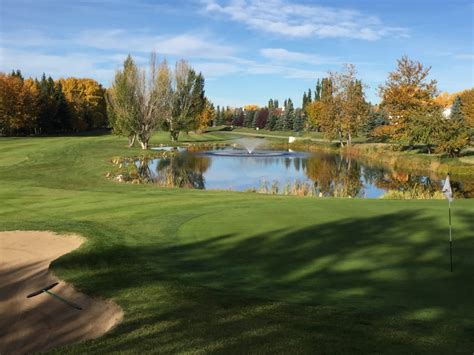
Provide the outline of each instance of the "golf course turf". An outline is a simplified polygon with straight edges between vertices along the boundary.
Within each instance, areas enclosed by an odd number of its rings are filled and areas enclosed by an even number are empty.
[[[142,154],[139,149],[128,149],[124,138],[105,135],[88,137],[0,138],[0,230],[46,230],[77,233],[88,239],[79,249],[53,262],[53,270],[60,277],[89,295],[113,299],[125,311],[123,322],[103,337],[54,350],[60,353],[152,352],[175,353],[288,353],[472,353],[474,349],[474,200],[455,200],[453,204],[454,272],[449,271],[447,202],[440,200],[382,200],[291,197],[220,191],[165,189],[150,185],[121,184],[110,181],[104,174],[113,168],[110,160],[113,156]],[[182,141],[196,140],[207,141],[223,139],[219,134],[181,136]],[[151,143],[167,143],[166,134],[158,133]]]

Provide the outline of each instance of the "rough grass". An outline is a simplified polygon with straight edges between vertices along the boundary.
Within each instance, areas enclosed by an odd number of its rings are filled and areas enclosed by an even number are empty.
[[[0,139],[0,229],[48,230],[80,233],[89,239],[80,249],[56,261],[52,267],[57,274],[89,294],[114,299],[125,311],[124,321],[115,330],[101,338],[57,349],[58,353],[102,353],[113,352],[136,353],[366,353],[471,353],[474,349],[474,201],[462,200],[453,202],[454,272],[449,272],[449,249],[447,239],[447,205],[445,201],[402,201],[347,199],[318,199],[225,192],[167,189],[146,185],[115,184],[103,177],[112,156],[141,154],[139,150],[128,150],[123,137],[85,137]],[[180,137],[189,141],[204,141],[223,138],[211,135]],[[158,134],[151,143],[167,143],[165,134]]]

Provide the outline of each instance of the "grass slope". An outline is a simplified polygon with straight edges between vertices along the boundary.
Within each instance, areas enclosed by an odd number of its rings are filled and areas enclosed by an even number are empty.
[[[123,323],[104,337],[59,349],[58,353],[154,352],[257,353],[435,353],[470,352],[474,351],[474,202],[470,200],[454,201],[453,208],[455,271],[449,272],[446,201],[399,201],[343,199],[316,199],[227,192],[163,189],[151,186],[118,184],[106,180],[103,173],[110,169],[109,157],[124,154],[141,154],[138,150],[127,150],[124,139],[111,136],[0,139],[0,230],[46,230],[81,233],[89,241],[78,250],[57,260],[52,267],[57,274],[89,294],[113,299],[126,311]],[[223,136],[211,135],[181,137],[189,141],[213,140]],[[166,142],[166,135],[158,134],[152,143]]]

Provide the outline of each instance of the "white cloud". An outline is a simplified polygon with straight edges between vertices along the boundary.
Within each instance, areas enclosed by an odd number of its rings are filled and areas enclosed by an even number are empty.
[[[74,53],[58,55],[51,54],[47,54],[30,50],[13,50],[5,48],[1,48],[1,54],[2,58],[0,70],[8,72],[14,69],[20,69],[25,76],[39,77],[43,72],[55,78],[74,76],[79,77],[86,77],[93,78],[105,84],[112,80],[115,72],[115,68],[118,68],[125,56],[121,56],[121,60],[117,60],[119,56],[91,56],[84,53]]]
[[[233,55],[236,51],[235,47],[228,46],[219,44],[205,36],[200,36],[192,34],[183,34],[172,36],[158,36],[142,32],[134,32],[117,29],[116,30],[86,31],[80,34],[74,41],[83,46],[107,50],[117,50],[135,52],[150,52],[153,50],[160,54],[187,57],[214,58],[224,58]]]
[[[466,60],[470,60],[473,61],[474,59],[474,53],[465,53],[461,54],[458,54],[454,56],[458,59]]]
[[[273,60],[285,62],[292,62],[305,63],[314,65],[331,64],[340,64],[340,62],[337,58],[331,57],[326,57],[313,54],[309,54],[300,52],[289,51],[285,49],[281,48],[265,48],[260,50],[260,54],[264,57]]]
[[[218,0],[202,0],[205,12],[211,14],[221,14],[227,16],[233,20],[244,24],[253,29],[266,32],[289,37],[304,38],[316,37],[321,38],[348,38],[366,40],[374,40],[390,36],[408,36],[405,28],[385,26],[378,17],[372,16],[353,10],[333,8],[324,6],[289,3],[285,0],[234,0],[223,4]]]
[[[321,76],[325,75],[323,72],[297,68],[290,66],[282,65],[278,65],[270,63],[259,63],[254,61],[242,59],[237,59],[233,62],[202,62],[192,63],[195,68],[203,73],[205,78],[209,78],[212,79],[217,77],[235,74],[244,75],[273,75],[280,76],[284,78],[300,79],[305,80],[313,80]]]

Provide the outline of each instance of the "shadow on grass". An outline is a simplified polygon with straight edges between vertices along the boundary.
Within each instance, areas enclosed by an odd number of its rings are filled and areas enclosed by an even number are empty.
[[[71,281],[91,292],[114,298],[126,310],[125,320],[117,329],[103,338],[78,345],[68,349],[80,352],[138,351],[175,352],[195,351],[232,353],[251,352],[342,352],[386,353],[415,352],[445,353],[455,351],[473,352],[474,346],[474,281],[473,266],[474,244],[467,232],[456,236],[454,252],[455,272],[449,273],[449,248],[446,229],[420,213],[397,213],[371,218],[347,219],[293,231],[281,230],[245,237],[232,234],[191,238],[184,236],[173,245],[160,245],[152,235],[145,245],[103,247],[62,257],[55,265]],[[465,231],[474,230],[474,219],[467,213],[460,216],[468,227]]]

